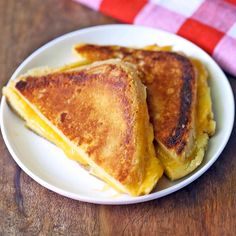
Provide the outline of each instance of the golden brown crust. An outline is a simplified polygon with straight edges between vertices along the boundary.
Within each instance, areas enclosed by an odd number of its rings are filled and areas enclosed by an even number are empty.
[[[147,87],[149,111],[154,128],[155,138],[178,155],[180,155],[185,152],[188,147],[190,137],[194,132],[194,115],[196,100],[196,78],[193,66],[190,60],[185,57],[173,52],[152,51],[126,48],[117,46],[101,46],[84,44],[86,45],[78,45],[75,49],[80,55],[91,61],[104,60],[110,58],[120,58],[124,60],[138,65],[140,70],[144,72],[143,82]]]
[[[70,72],[57,74],[57,73],[39,77],[35,81],[35,77],[28,76],[25,81],[17,81],[16,88],[33,104],[57,127],[71,140],[77,145],[87,145],[86,152],[93,157],[98,165],[105,161],[110,160],[103,155],[105,145],[109,136],[114,135],[121,136],[119,141],[125,141],[124,146],[121,142],[119,145],[119,152],[116,151],[117,159],[108,165],[113,165],[112,169],[115,173],[117,179],[120,181],[124,180],[129,173],[131,166],[131,161],[128,157],[132,156],[134,151],[133,144],[129,143],[133,138],[132,126],[133,128],[132,116],[129,115],[133,113],[130,105],[128,97],[122,95],[124,91],[130,90],[127,81],[124,79],[126,72],[117,68],[113,65],[106,66],[104,75],[100,73],[101,68],[97,68],[98,74],[90,74],[85,71],[75,72]],[[105,110],[111,107],[112,111],[117,113],[117,127],[111,126],[110,121],[104,114],[101,104],[99,104],[99,97],[103,93],[110,93],[110,101],[104,101]],[[120,169],[115,168],[118,160],[126,164]],[[125,125],[124,129],[120,130],[120,123]],[[126,158],[126,162],[121,160]],[[112,100],[116,100],[115,104]]]
[[[45,117],[73,143],[83,149],[96,164],[102,168],[115,179],[127,187],[132,195],[138,195],[150,192],[153,187],[162,174],[162,169],[154,153],[152,128],[150,126],[146,102],[146,92],[145,87],[141,82],[136,67],[127,63],[104,63],[103,64],[93,65],[83,69],[60,72],[56,72],[46,75],[21,77],[19,81],[15,83],[15,89]],[[148,177],[148,169],[151,167],[155,169],[153,176]],[[150,181],[143,187],[141,187],[141,183],[146,181]]]

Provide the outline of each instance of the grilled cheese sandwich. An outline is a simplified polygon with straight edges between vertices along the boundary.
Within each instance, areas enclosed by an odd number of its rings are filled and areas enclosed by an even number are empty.
[[[140,80],[140,76],[136,69],[133,65],[115,60],[112,60],[72,69],[68,65],[67,69],[42,72],[36,72],[22,76],[16,81],[11,81],[8,86],[4,88],[3,92],[12,108],[26,121],[27,126],[40,135],[54,143],[64,151],[67,156],[91,168],[91,172],[119,191],[135,196],[149,193],[153,189],[163,172],[163,168],[156,156],[153,144],[153,129],[149,119],[146,102],[146,90]]]

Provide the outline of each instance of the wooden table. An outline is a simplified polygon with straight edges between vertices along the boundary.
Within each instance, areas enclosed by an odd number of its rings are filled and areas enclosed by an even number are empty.
[[[107,206],[90,204],[68,199],[42,187],[22,171],[16,164],[9,153],[1,137],[0,144],[0,235],[136,235],[236,235],[236,133],[235,126],[231,138],[221,156],[208,172],[192,184],[177,192],[157,200],[140,204],[125,206]],[[60,35],[77,29],[94,25],[116,23],[116,21],[68,0],[50,0],[46,1],[30,0],[10,0],[6,1],[0,0],[0,70],[1,74],[0,81],[1,88],[7,82],[14,71],[23,60],[36,49],[50,40]],[[236,79],[231,77],[229,80],[235,93],[236,89]]]

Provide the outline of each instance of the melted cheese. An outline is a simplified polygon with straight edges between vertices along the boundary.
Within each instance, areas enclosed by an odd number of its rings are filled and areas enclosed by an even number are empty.
[[[198,134],[206,133],[210,135],[211,136],[215,133],[216,124],[214,120],[214,116],[212,110],[212,104],[210,92],[210,89],[208,85],[208,73],[205,68],[200,61],[196,60],[197,59],[192,59],[192,62],[197,70],[198,74],[198,78],[197,97],[197,128]]]
[[[148,193],[152,190],[153,186],[157,179],[161,177],[163,172],[162,167],[159,162],[155,155],[155,151],[151,145],[148,148],[153,150],[149,150],[151,154],[149,158],[149,162],[145,163],[146,167],[146,174],[145,178],[142,183],[138,183],[134,185],[125,186],[116,180],[107,173],[94,162],[90,159],[88,155],[83,152],[79,147],[75,147],[62,135],[57,132],[42,118],[38,114],[18,92],[14,87],[14,83],[10,86],[4,88],[3,93],[7,97],[10,104],[16,111],[26,122],[27,126],[38,134],[44,137],[56,145],[63,150],[67,157],[76,161],[84,165],[89,165],[91,169],[90,173],[98,177],[106,182],[111,186],[120,192],[128,193],[131,195],[135,196]],[[154,138],[152,136],[148,138]]]
[[[172,50],[172,46],[160,46],[156,44],[152,44],[154,45],[149,45],[145,47],[141,48],[145,50],[156,51],[171,51]]]

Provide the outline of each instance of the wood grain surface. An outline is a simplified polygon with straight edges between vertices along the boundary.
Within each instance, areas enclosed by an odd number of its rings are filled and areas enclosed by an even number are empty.
[[[179,191],[161,199],[145,203],[126,206],[108,206],[89,204],[69,199],[52,192],[41,186],[23,172],[16,164],[9,153],[1,137],[0,140],[0,235],[236,235],[236,131],[235,126],[229,142],[220,157],[210,170],[192,184]],[[94,25],[116,23],[116,21],[68,0],[49,0],[45,1],[33,0],[0,0],[0,7],[0,89],[7,82],[14,71],[23,60],[36,49],[55,37],[74,30]],[[236,88],[236,78],[228,76],[235,94]]]

